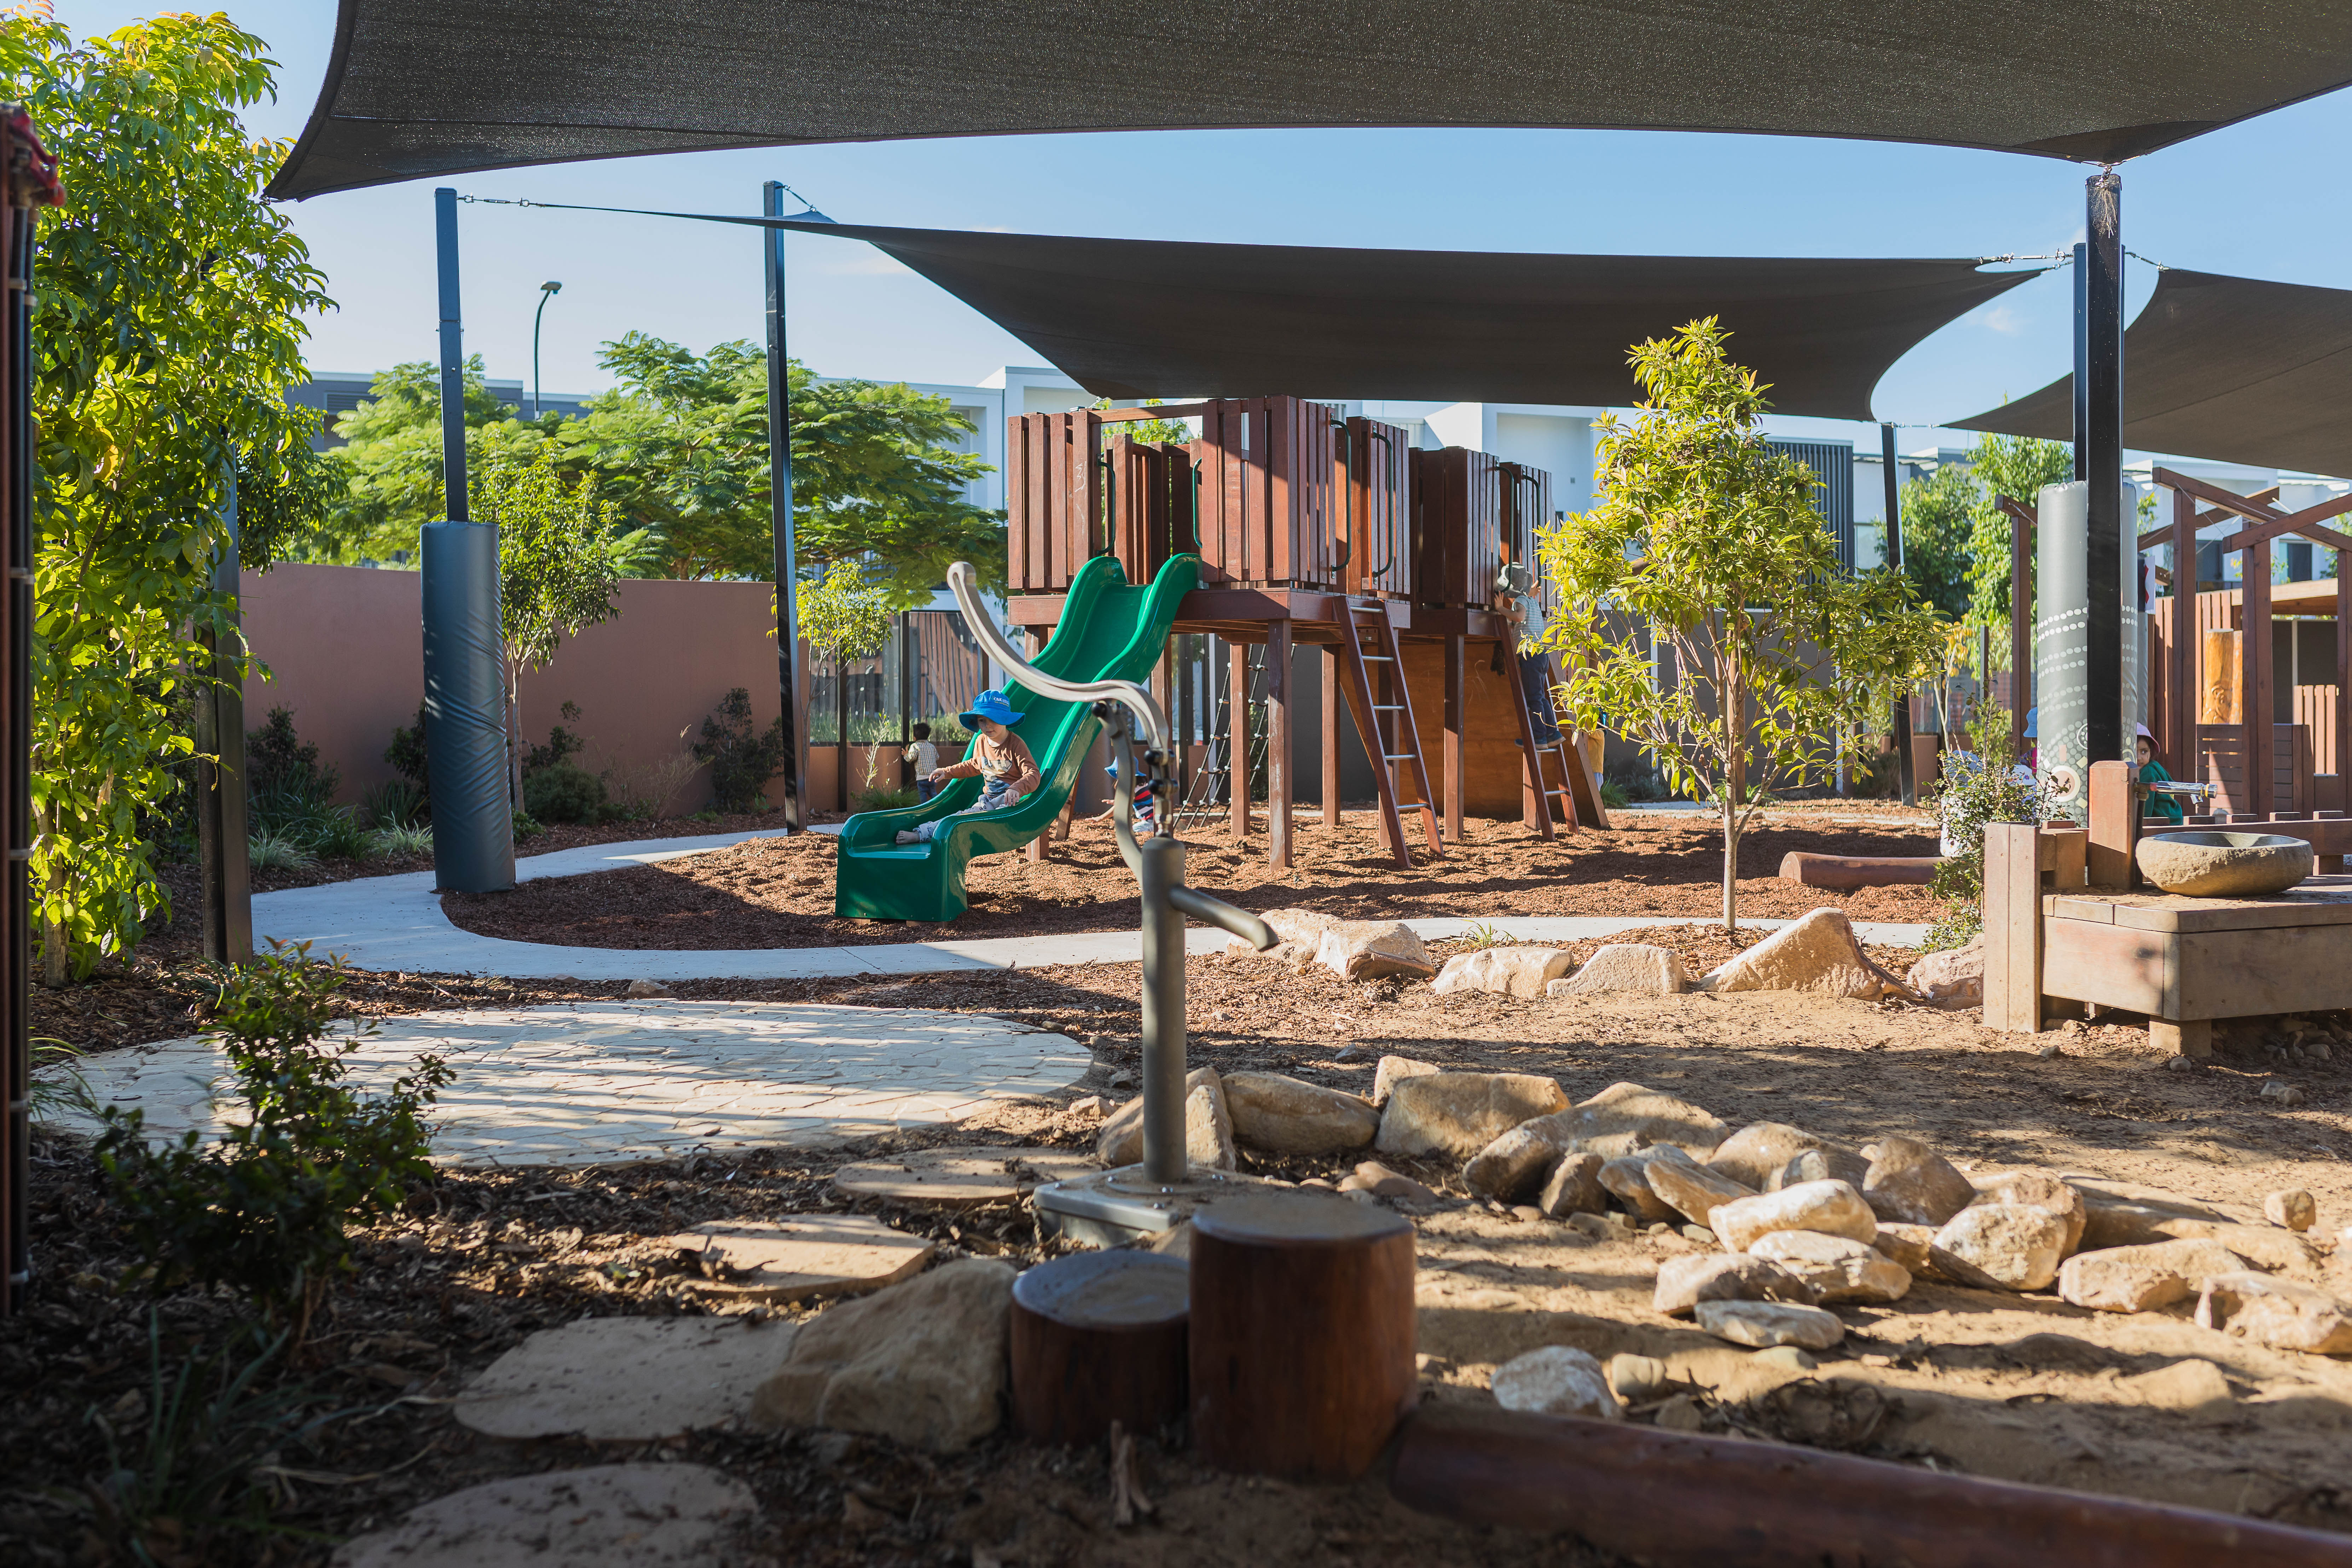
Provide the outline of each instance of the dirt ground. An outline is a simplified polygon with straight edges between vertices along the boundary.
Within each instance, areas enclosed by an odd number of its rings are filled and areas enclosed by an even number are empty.
[[[970,910],[950,924],[841,920],[833,914],[836,842],[827,835],[760,840],[658,865],[529,882],[505,893],[444,896],[444,912],[462,929],[501,939],[607,948],[693,950],[892,943],[951,933],[960,938],[1136,929],[1140,908],[1108,826],[1081,822],[1042,864],[1017,854],[986,857],[970,868]],[[1189,828],[1188,880],[1254,910],[1300,906],[1353,918],[1538,915],[1720,917],[1721,836],[1710,819],[1693,815],[1621,813],[1611,831],[1577,833],[1547,845],[1520,823],[1470,819],[1464,841],[1436,858],[1416,847],[1411,870],[1401,870],[1381,847],[1373,813],[1349,811],[1336,836],[1309,816],[1297,826],[1293,870],[1279,874],[1266,866],[1264,826],[1237,845],[1228,827]],[[1828,904],[1865,921],[1932,921],[1939,906],[1921,886],[1832,893],[1779,880],[1779,865],[1791,849],[1843,855],[1934,856],[1937,840],[1921,817],[1840,803],[1834,809],[1771,809],[1741,841],[1738,895],[1743,916],[1789,918]]]
[[[1893,1308],[1840,1309],[1850,1337],[1811,1374],[1774,1368],[1650,1310],[1650,1280],[1662,1259],[1694,1245],[1674,1232],[1604,1241],[1468,1200],[1450,1165],[1397,1163],[1446,1195],[1419,1224],[1424,1397],[1482,1402],[1495,1364],[1545,1342],[1661,1356],[1682,1385],[1678,1418],[1715,1431],[2352,1531],[2341,1458],[2352,1422],[2352,1364],[2272,1352],[2193,1327],[2181,1310],[2127,1317],[2084,1312],[2056,1300],[1922,1284]],[[1380,1055],[1555,1076],[1579,1100],[1623,1079],[1677,1094],[1735,1123],[1780,1120],[1852,1143],[1902,1131],[1981,1169],[2030,1163],[2246,1206],[2279,1186],[2311,1190],[2326,1236],[2352,1222],[2352,1066],[2275,1068],[2260,1030],[2240,1030],[2208,1069],[2166,1072],[2128,1022],[2012,1037],[1917,1008],[1774,994],[1524,1001],[1393,982],[1354,983],[1255,958],[1203,956],[1188,964],[1193,1061],[1368,1090]],[[1136,965],[876,979],[681,984],[679,994],[987,1011],[1090,1044],[1097,1065],[1076,1089],[965,1125],[814,1154],[786,1151],[584,1172],[453,1172],[365,1239],[362,1266],[315,1335],[299,1376],[346,1418],[294,1458],[281,1522],[335,1537],[372,1528],[413,1504],[492,1477],[646,1456],[648,1446],[495,1442],[457,1427],[441,1402],[527,1332],[591,1313],[704,1312],[653,1240],[707,1219],[846,1208],[826,1180],[841,1161],[929,1142],[1087,1145],[1100,1119],[1069,1106],[1089,1093],[1122,1099],[1139,1066]],[[1606,1563],[1582,1547],[1441,1524],[1390,1503],[1375,1479],[1352,1489],[1291,1488],[1208,1474],[1166,1439],[1146,1443],[1144,1479],[1160,1516],[1126,1531],[1110,1526],[1105,1456],[1038,1450],[1002,1436],[961,1457],[923,1456],[876,1439],[713,1430],[650,1453],[716,1465],[753,1486],[765,1511],[730,1563]],[[0,1335],[0,1541],[32,1563],[94,1562],[80,1488],[103,1468],[103,1445],[84,1413],[136,1410],[147,1384],[145,1296],[114,1285],[131,1260],[110,1231],[86,1153],[60,1139],[41,1146],[34,1194],[43,1300]],[[857,1204],[961,1255],[1034,1262],[1052,1253],[1020,1208],[953,1215]],[[2163,1409],[2133,1378],[2189,1357],[2220,1364],[2238,1397],[2220,1415]],[[418,976],[363,982],[368,1009],[537,997],[541,993]],[[233,1304],[179,1293],[160,1304],[167,1350],[218,1341]],[[182,1563],[319,1563],[322,1551],[292,1537],[263,1549],[246,1538],[186,1542]],[[1244,1165],[1287,1180],[1341,1174],[1349,1161],[1253,1161]],[[2288,1076],[2309,1098],[2292,1109],[2257,1098],[2270,1077]],[[1704,962],[1721,934],[1663,927]]]

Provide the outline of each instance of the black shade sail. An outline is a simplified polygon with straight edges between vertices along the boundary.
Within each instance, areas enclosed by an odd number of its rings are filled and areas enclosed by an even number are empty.
[[[1004,327],[1090,391],[1106,397],[1263,395],[1277,390],[1328,397],[1627,405],[1641,395],[1626,362],[1629,346],[1704,316],[1718,316],[1731,333],[1730,353],[1771,385],[1771,403],[1780,413],[1868,421],[1873,387],[1902,353],[1942,325],[2035,275],[2034,271],[1981,272],[1975,259],[1820,259],[1589,256],[1277,247],[932,231],[806,222],[779,226],[871,243]]]
[[[1960,0],[1890,10],[1881,0],[344,0],[320,103],[270,194],[293,198],[401,180],[561,161],[804,142],[1104,130],[1324,126],[1518,126],[1745,132],[1910,141],[2106,161],[2137,155],[2352,81],[2352,7],[2326,0]]]
[[[2352,478],[2352,291],[2169,268],[2161,273],[2157,289],[2125,333],[2124,439],[2131,448],[2171,455]],[[2074,381],[2070,375],[2021,399],[1953,425],[1955,428],[2072,440]]]

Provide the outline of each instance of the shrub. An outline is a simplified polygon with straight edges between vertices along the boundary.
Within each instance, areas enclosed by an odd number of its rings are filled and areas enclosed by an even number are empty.
[[[210,1144],[193,1128],[175,1142],[150,1145],[140,1110],[106,1106],[96,1153],[130,1237],[144,1254],[159,1292],[186,1282],[229,1286],[256,1299],[277,1321],[289,1320],[298,1341],[321,1292],[351,1263],[346,1226],[390,1213],[404,1200],[407,1184],[431,1179],[425,1111],[453,1075],[438,1056],[424,1055],[382,1095],[363,1096],[350,1085],[345,1058],[359,1047],[362,1028],[330,1043],[326,1038],[343,977],[340,962],[311,963],[307,942],[290,946],[272,940],[272,952],[223,982],[207,1038],[226,1054],[242,1117]]]
[[[1989,706],[1979,707],[1968,731],[1976,751],[1944,752],[1946,773],[1933,802],[1944,838],[1957,847],[1937,868],[1931,892],[1947,901],[1944,914],[1932,926],[1922,948],[1929,952],[1963,946],[1981,931],[1985,825],[1991,823],[2039,823],[2050,815],[2038,784],[2018,777],[2013,771],[2015,753],[2007,712]]]
[[[876,811],[908,808],[919,804],[918,792],[911,788],[866,790],[856,797],[860,810]]]
[[[547,831],[546,826],[525,811],[516,810],[511,813],[511,831],[513,838],[519,842],[542,835]]]
[[[383,826],[370,830],[367,836],[365,853],[368,858],[392,858],[404,856],[431,853],[434,847],[432,830],[427,825]]]
[[[248,837],[248,859],[251,869],[307,870],[316,866],[317,856],[299,838],[265,827]]]
[[[411,781],[403,778],[384,782],[368,792],[363,799],[362,809],[370,826],[379,830],[415,827],[425,821],[427,816],[423,790]]]
[[[591,823],[603,820],[608,800],[605,782],[569,761],[524,774],[524,806],[527,816],[542,823]]]
[[[429,810],[429,783],[425,706],[420,703],[414,728],[396,727],[392,741],[383,759],[415,789],[420,811]]]
[[[781,715],[764,733],[755,733],[748,688],[731,689],[712,716],[706,719],[692,754],[711,766],[712,806],[721,814],[751,811],[762,804],[760,792],[782,764],[787,744]]]

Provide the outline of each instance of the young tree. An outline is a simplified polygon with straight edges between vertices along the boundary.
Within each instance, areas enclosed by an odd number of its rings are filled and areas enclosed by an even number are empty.
[[[1923,600],[1950,620],[1962,620],[1969,615],[1973,535],[1981,491],[1968,470],[1957,464],[1944,464],[1926,479],[1910,481],[1902,488],[1898,502],[1904,573],[1911,578]]]
[[[868,583],[856,562],[833,562],[822,579],[801,582],[795,589],[796,625],[802,636],[832,664],[835,676],[837,742],[844,748],[842,778],[846,781],[846,749],[850,743],[847,663],[877,656],[887,647],[893,619],[887,591]],[[868,765],[867,787],[872,786],[874,767]]]
[[[289,144],[252,139],[237,114],[273,90],[264,43],[219,16],[167,15],[77,43],[64,26],[17,15],[0,24],[0,92],[25,104],[61,163],[68,205],[43,212],[33,323],[37,453],[31,877],[41,931],[42,978],[54,984],[133,944],[168,903],[140,821],[184,787],[174,767],[194,752],[175,716],[175,687],[205,654],[194,633],[207,629],[234,647],[226,598],[211,591],[211,567],[226,544],[229,488],[256,523],[247,560],[265,566],[280,542],[310,524],[318,497],[308,446],[314,416],[284,403],[283,388],[303,380],[304,317],[331,303],[299,237],[260,194]]]
[[[521,800],[521,742],[519,721],[519,680],[524,668],[545,667],[563,637],[611,616],[613,591],[645,548],[644,534],[616,530],[616,507],[596,496],[593,481],[585,477],[567,487],[556,470],[551,449],[542,447],[537,458],[525,467],[498,466],[479,473],[470,489],[474,520],[499,529],[500,626],[508,683],[510,777],[516,801]]]
[[[1559,693],[1579,727],[1613,730],[1638,741],[1678,791],[1716,803],[1723,831],[1723,924],[1736,930],[1738,846],[1765,789],[1827,775],[1841,750],[1855,756],[1896,693],[1934,665],[1939,646],[1936,617],[1899,574],[1841,576],[1833,543],[1810,500],[1817,481],[1807,466],[1769,447],[1757,424],[1768,405],[1753,374],[1726,357],[1725,333],[1711,317],[1634,347],[1629,357],[1648,398],[1629,423],[1609,415],[1597,424],[1596,507],[1539,534],[1539,549],[1564,605],[1548,627],[1544,645],[1566,654],[1571,673]],[[1672,678],[1652,666],[1646,637],[1624,636],[1629,618],[1672,648]]]
[[[2033,505],[2042,487],[2073,478],[2073,451],[2066,444],[2031,437],[1990,434],[1981,436],[1972,454],[1972,476],[1976,488],[1969,576],[1971,622],[1992,628],[1997,642],[2004,638],[2011,618],[2011,544],[2013,521],[1997,504],[2002,495]]]
[[[313,552],[313,558],[348,563],[364,561],[415,564],[422,524],[443,520],[446,512],[438,369],[430,363],[413,361],[374,376],[369,399],[341,418],[336,429],[346,444],[326,455],[340,485],[332,502],[330,535]],[[557,419],[524,422],[486,385],[483,360],[474,354],[461,370],[468,474],[532,463]]]

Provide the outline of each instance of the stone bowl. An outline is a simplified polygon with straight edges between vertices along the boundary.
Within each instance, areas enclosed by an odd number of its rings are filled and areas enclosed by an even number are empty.
[[[2141,873],[2168,893],[2205,898],[2254,897],[2276,893],[2291,888],[2311,874],[2315,864],[2314,850],[2307,840],[2289,837],[2230,831],[2192,831],[2148,836],[2139,840],[2135,856]]]

